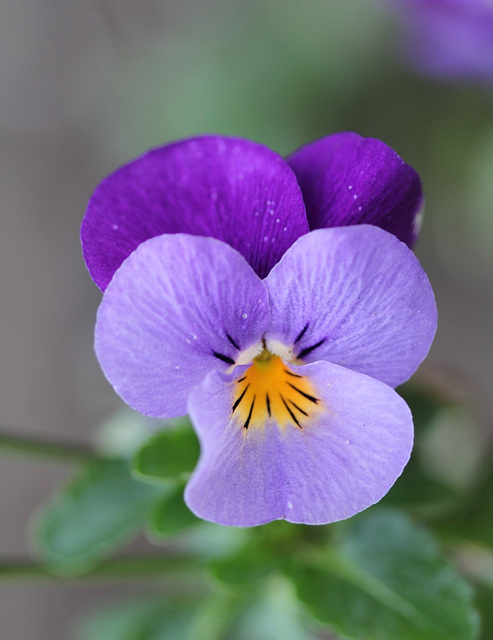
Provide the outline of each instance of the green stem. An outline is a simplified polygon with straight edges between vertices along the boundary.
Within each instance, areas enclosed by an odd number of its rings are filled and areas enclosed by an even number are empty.
[[[19,435],[0,429],[0,453],[5,452],[11,452],[32,455],[54,459],[83,461],[91,458],[96,455],[90,447],[85,445],[68,443]]]
[[[39,564],[26,560],[0,560],[0,580],[23,579],[39,579],[53,581],[86,580],[99,579],[135,579],[153,577],[160,577],[166,574],[179,571],[202,569],[206,564],[206,559],[185,556],[143,555],[137,556],[114,558],[104,562],[83,574],[56,574]]]

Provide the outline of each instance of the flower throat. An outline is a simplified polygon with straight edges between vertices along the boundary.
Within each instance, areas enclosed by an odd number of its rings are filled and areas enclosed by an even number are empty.
[[[302,430],[304,424],[320,409],[320,399],[316,397],[316,393],[310,381],[305,377],[293,372],[283,361],[280,357],[271,353],[268,349],[264,348],[260,354],[254,358],[252,363],[241,378],[236,381],[232,411],[245,430],[254,427],[262,426],[271,420],[283,427],[291,424]]]

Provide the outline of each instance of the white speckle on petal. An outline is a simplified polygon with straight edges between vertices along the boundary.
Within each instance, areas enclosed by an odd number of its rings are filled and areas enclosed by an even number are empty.
[[[180,369],[180,366],[179,365],[175,365],[175,369],[178,370]]]
[[[358,206],[358,211],[361,211],[362,210],[362,206]]]
[[[247,319],[248,315],[247,313],[243,313],[241,317],[243,318],[241,319]]]
[[[275,210],[271,209],[270,208],[269,213],[272,217],[273,216],[275,212],[273,211]]]
[[[263,241],[266,242],[268,241],[268,236],[264,236]]]
[[[113,224],[112,227],[113,230],[116,231],[118,230],[119,226],[118,224]]]
[[[355,193],[353,196],[353,200],[354,198],[356,200],[358,197],[357,193],[356,195]]]
[[[348,185],[348,190],[352,190],[353,188],[353,186],[352,185]]]
[[[276,220],[276,223],[280,223],[280,219],[278,217]]]
[[[288,508],[291,509],[293,508],[293,506],[291,502],[289,500],[287,503]]]
[[[283,230],[284,232],[287,231],[287,227],[284,227]]]

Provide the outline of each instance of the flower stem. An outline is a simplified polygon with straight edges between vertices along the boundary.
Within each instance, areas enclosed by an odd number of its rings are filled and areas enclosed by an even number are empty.
[[[206,559],[187,556],[143,555],[139,556],[120,557],[107,560],[96,567],[84,573],[53,573],[44,566],[28,560],[0,560],[0,581],[15,579],[38,579],[52,581],[65,581],[103,579],[135,579],[153,577],[158,577],[178,571],[202,569],[206,563]]]
[[[5,452],[11,452],[25,454],[54,459],[83,461],[95,457],[95,453],[89,446],[80,444],[75,444],[31,437],[30,436],[18,435],[0,428],[0,453]]]

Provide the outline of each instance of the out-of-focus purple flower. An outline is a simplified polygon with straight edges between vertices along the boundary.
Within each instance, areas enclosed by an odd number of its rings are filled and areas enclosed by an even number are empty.
[[[201,443],[201,458],[186,488],[185,501],[199,517],[228,525],[251,526],[282,518],[295,522],[320,524],[346,518],[378,501],[389,490],[407,462],[412,447],[413,427],[409,408],[392,388],[408,379],[429,351],[436,327],[436,310],[431,286],[412,251],[392,234],[364,222],[375,222],[391,229],[410,244],[415,236],[415,219],[422,198],[416,173],[382,143],[343,133],[304,147],[286,162],[262,146],[242,140],[202,138],[153,151],[107,178],[93,196],[83,228],[84,251],[94,279],[105,290],[97,318],[95,346],[102,369],[119,395],[132,407],[147,415],[165,418],[189,413]],[[311,226],[354,225],[309,231],[301,190]]]
[[[243,139],[215,136],[207,136],[181,141],[155,149],[119,169],[102,181],[91,198],[81,229],[82,247],[87,266],[94,281],[103,291],[122,262],[144,240],[165,233],[186,233],[217,238],[237,249],[261,277],[265,276],[297,238],[312,229],[365,223],[374,224],[388,230],[411,247],[418,235],[423,199],[419,175],[382,141],[349,133],[339,133],[313,142],[293,153],[286,161],[265,146]]]
[[[446,78],[482,81],[493,81],[493,2],[489,0],[397,0],[388,5],[393,9],[398,11],[408,33],[407,49],[411,62],[425,72]]]

